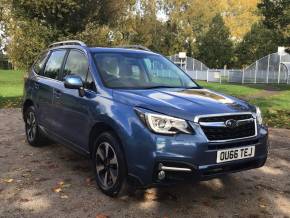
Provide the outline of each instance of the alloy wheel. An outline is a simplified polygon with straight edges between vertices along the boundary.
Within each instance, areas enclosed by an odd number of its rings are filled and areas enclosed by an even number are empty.
[[[96,169],[97,175],[104,189],[109,189],[115,185],[117,180],[119,171],[118,166],[118,162],[116,154],[114,148],[107,142],[102,142],[98,147],[96,153]]]
[[[29,141],[31,142],[35,139],[36,135],[37,128],[35,115],[34,113],[30,111],[27,115],[26,120],[26,130],[27,136]]]

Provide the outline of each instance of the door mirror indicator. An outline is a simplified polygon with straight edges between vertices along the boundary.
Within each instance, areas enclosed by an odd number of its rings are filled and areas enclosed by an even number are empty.
[[[82,80],[80,76],[76,75],[69,75],[64,78],[64,84],[65,88],[72,89],[77,89],[79,90],[79,94],[82,98],[83,97],[85,93],[84,90],[84,85]]]

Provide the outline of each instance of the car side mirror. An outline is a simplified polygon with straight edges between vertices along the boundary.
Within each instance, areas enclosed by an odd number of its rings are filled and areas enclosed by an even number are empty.
[[[77,89],[79,90],[79,94],[82,98],[83,97],[85,93],[84,90],[84,85],[82,80],[80,76],[76,75],[67,75],[64,79],[64,84],[65,88],[72,89]]]

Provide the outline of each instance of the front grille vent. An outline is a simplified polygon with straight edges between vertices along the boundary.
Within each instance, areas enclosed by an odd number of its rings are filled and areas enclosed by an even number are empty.
[[[239,139],[252,137],[256,135],[256,122],[252,114],[244,114],[238,115],[234,114],[236,115],[231,115],[203,117],[199,118],[199,123],[204,133],[210,142],[211,141],[221,141]],[[227,121],[231,121],[235,123],[235,125],[233,126],[229,126],[227,125]]]

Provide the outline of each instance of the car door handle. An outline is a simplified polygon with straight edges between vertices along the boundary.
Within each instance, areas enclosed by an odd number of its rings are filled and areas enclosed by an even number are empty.
[[[63,93],[59,90],[54,90],[54,95],[56,98],[60,98],[62,94]]]

